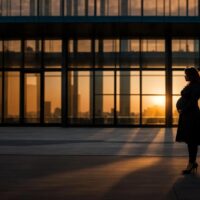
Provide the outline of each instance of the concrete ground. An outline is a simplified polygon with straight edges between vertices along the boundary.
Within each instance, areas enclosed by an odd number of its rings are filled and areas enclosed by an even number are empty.
[[[185,144],[174,142],[176,128],[171,129],[157,128],[67,128],[50,127],[48,128],[43,127],[0,127],[0,200],[41,200],[59,200],[63,199],[68,200],[119,200],[124,199],[139,200],[145,199],[200,200],[200,178],[199,173],[185,176],[181,175],[181,170],[185,168],[187,163],[187,153]]]

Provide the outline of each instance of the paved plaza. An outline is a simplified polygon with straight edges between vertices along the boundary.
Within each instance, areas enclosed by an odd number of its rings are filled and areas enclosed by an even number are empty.
[[[200,200],[200,178],[199,173],[185,176],[181,175],[181,170],[184,169],[187,163],[187,153],[185,144],[179,144],[174,142],[176,128],[80,128],[42,127],[0,127],[0,200],[35,200],[39,199],[49,200],[53,199],[78,200],[104,200],[133,199],[131,200],[149,199],[196,200]]]

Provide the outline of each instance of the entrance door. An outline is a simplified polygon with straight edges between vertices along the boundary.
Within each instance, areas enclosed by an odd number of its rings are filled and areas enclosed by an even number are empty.
[[[27,123],[39,123],[40,121],[40,82],[40,74],[36,73],[26,73],[24,77],[24,116],[24,122]]]

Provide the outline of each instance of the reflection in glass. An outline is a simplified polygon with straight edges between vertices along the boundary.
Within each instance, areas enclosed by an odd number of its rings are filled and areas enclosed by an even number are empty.
[[[44,110],[45,116],[45,123],[60,123],[61,121],[61,72],[45,72],[45,95],[44,106],[45,112]]]
[[[117,94],[139,94],[140,92],[140,81],[139,72],[135,71],[130,71],[132,72],[126,71],[120,71],[122,72],[117,72]]]
[[[24,105],[24,112],[25,122],[32,123],[39,123],[40,121],[40,75],[35,73],[27,73],[29,74],[25,74],[24,89],[25,94],[24,99],[25,104]]]
[[[24,66],[27,68],[40,68],[41,66],[41,48],[42,50],[41,44],[41,40],[25,40],[24,43],[24,53],[25,51],[24,58]]]
[[[5,110],[4,113],[4,118],[5,122],[13,123],[14,122],[18,122],[19,120],[19,108],[20,90],[20,73],[18,72],[5,72],[5,80],[4,99],[5,100],[4,107]]]
[[[10,68],[17,68],[21,66],[21,41],[17,40],[7,40],[5,41],[4,42],[4,57],[5,67]]]
[[[140,100],[139,95],[130,95],[126,94],[128,95],[117,95],[117,120],[118,124],[128,124],[132,125],[135,124],[139,124],[140,114]]]
[[[61,68],[62,62],[62,41],[60,40],[45,40],[44,43],[44,63],[45,67],[50,68]]]
[[[96,95],[95,98],[95,124],[113,124],[114,120],[114,95]]]
[[[141,16],[141,0],[129,0],[129,2],[128,9],[129,7],[128,15],[133,16]]]
[[[73,40],[71,40],[69,41],[68,52],[69,50],[68,57],[68,66],[71,68],[91,68],[93,65],[93,55],[91,52],[92,48],[91,44],[91,40],[78,40],[77,42]]]
[[[141,48],[142,54],[141,53],[142,59],[142,67],[145,68],[164,68],[165,66],[165,41],[163,40],[155,40],[151,39],[153,40],[142,40],[141,43],[142,44]]]
[[[39,3],[39,15],[42,16],[60,16],[61,14],[61,0],[40,0]]]
[[[193,67],[198,66],[198,60],[199,44],[198,40],[172,40],[172,60],[173,68],[180,68]]]
[[[79,71],[76,71],[72,72],[68,72],[68,117],[70,121],[70,123],[81,123],[79,124],[86,123],[91,123],[92,111],[92,90],[92,79],[91,72],[85,71],[83,72]]]
[[[97,16],[118,16],[119,14],[119,0],[108,0],[104,1],[100,0],[96,0],[97,12]],[[126,6],[123,4],[126,4],[126,1],[124,1],[122,5],[122,6]]]
[[[143,96],[142,99],[142,124],[165,124],[165,98],[164,94],[163,96],[153,95],[155,96]]]
[[[114,94],[114,72],[108,71],[96,71],[95,74],[95,94]]]
[[[142,93],[145,94],[165,94],[165,72],[161,71],[143,71],[142,74]]]

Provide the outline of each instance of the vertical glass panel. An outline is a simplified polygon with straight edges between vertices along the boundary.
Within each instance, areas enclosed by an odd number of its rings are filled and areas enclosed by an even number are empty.
[[[59,0],[40,0],[39,9],[39,15],[44,16],[60,16],[61,14],[61,1]]]
[[[178,16],[179,14],[179,0],[171,0],[170,5],[171,11],[170,9],[171,16]]]
[[[21,0],[21,15],[24,16],[30,16],[31,14],[31,6],[30,8],[31,4],[30,1],[35,1],[33,0]]]
[[[50,68],[61,68],[62,62],[62,41],[60,40],[45,40],[44,43],[44,63],[45,67]]]
[[[113,124],[114,120],[114,95],[96,95],[95,98],[95,124]]]
[[[86,6],[85,8],[86,4],[85,0],[77,0],[77,3],[76,0],[74,1],[74,5],[75,11],[77,6],[78,8],[77,13],[75,15],[81,16],[85,16],[86,14]]]
[[[20,16],[20,0],[13,0],[15,1],[11,0],[10,2],[11,16]],[[9,3],[9,0],[8,1]]]
[[[91,40],[80,40],[76,41],[70,40],[69,47],[68,61],[69,67],[76,68],[91,68],[93,65],[93,53],[91,52],[92,48],[91,45]]]
[[[165,0],[156,0],[156,15],[159,16],[163,16],[164,14],[164,8]]]
[[[35,73],[27,73],[29,74],[25,74],[24,89],[25,94],[24,99],[25,104],[24,107],[24,112],[25,122],[30,123],[39,123],[40,121],[40,75]]]
[[[95,10],[95,0],[88,0],[88,16],[94,16],[95,12],[94,14]]]
[[[73,71],[75,72],[68,72],[68,114],[69,122],[73,124],[89,124],[92,122],[93,98],[93,88],[93,84],[92,86],[93,81],[91,72],[87,71],[82,72],[78,71]]]
[[[199,45],[199,41],[197,40],[172,40],[172,62],[173,68],[180,68],[193,67],[198,66],[198,59]]]
[[[5,110],[4,112],[4,116],[5,122],[13,123],[19,121],[19,111],[20,106],[19,101],[20,103],[20,73],[18,72],[5,72],[5,80],[4,99],[5,101],[4,106]]]
[[[128,15],[133,16],[141,16],[141,0],[129,0],[129,5],[128,6],[129,10],[128,11]]]
[[[156,0],[143,0],[143,4],[144,8],[143,7],[144,11],[143,9],[144,15],[145,16],[156,16]]]
[[[119,48],[119,40],[96,40],[95,45],[96,57],[95,61],[97,62],[95,63],[97,68],[114,68],[118,65],[118,61],[119,55],[118,56]]]
[[[117,77],[116,75],[117,81],[116,79],[117,87],[117,94],[139,94],[140,92],[140,81],[139,72],[135,71],[119,71],[121,72],[117,72]]]
[[[108,3],[108,4],[107,8],[108,6],[108,11],[107,15],[112,16],[118,16],[119,14],[119,0],[110,0],[106,2]]]
[[[95,123],[100,124],[108,124],[113,123],[114,103],[114,72],[108,71],[98,71],[96,72],[95,73]]]
[[[179,0],[179,16],[186,16],[187,5],[185,4],[187,4],[186,1],[188,0]]]
[[[117,123],[120,124],[126,124],[130,125],[139,124],[140,120],[140,99],[138,95],[117,95]]]
[[[25,40],[24,43],[24,52],[25,50],[24,57],[24,64],[25,68],[40,68],[41,66],[41,41],[39,40]]]
[[[173,84],[173,94],[176,95],[180,95],[182,89],[186,86],[187,82],[186,83],[184,71],[174,71],[173,74],[172,82]]]
[[[165,94],[165,72],[159,71],[143,71],[142,74],[142,93],[145,94]]]
[[[153,95],[155,96],[143,96],[142,99],[142,123],[145,124],[165,124],[165,98],[164,94],[163,96]]]
[[[64,8],[64,12],[65,16],[72,16],[73,14],[73,6],[72,2],[73,4],[72,0],[64,0],[65,3]]]
[[[77,51],[80,52],[91,52],[91,40],[78,40],[78,46]]]
[[[198,0],[188,0],[188,15],[191,16],[198,16],[198,11],[199,5]]]
[[[60,123],[61,121],[61,73],[59,72],[45,72],[45,94],[44,109],[45,123]]]
[[[165,7],[164,5],[165,9],[164,7],[165,11],[165,16],[170,16],[171,14],[171,9],[170,11],[171,4],[171,0],[165,0]]]
[[[141,53],[142,59],[142,67],[145,68],[164,68],[165,66],[165,41],[163,40],[142,40],[142,55]]]
[[[17,40],[7,40],[5,41],[4,42],[4,57],[5,67],[8,68],[17,68],[21,66],[21,41]]]
[[[139,59],[140,55],[139,50],[139,40],[121,40],[120,46],[121,50],[120,57],[120,68],[139,68]]]
[[[114,72],[108,71],[98,71],[96,72],[95,73],[96,89],[95,94],[114,94]],[[99,86],[102,85],[102,87]]]

